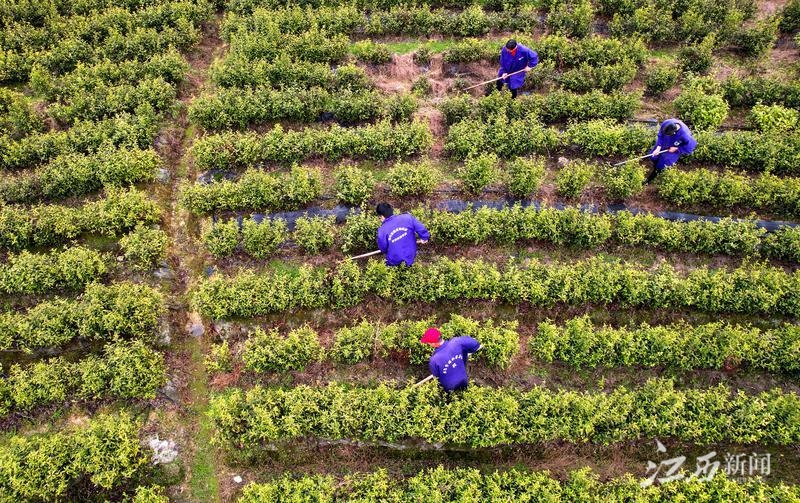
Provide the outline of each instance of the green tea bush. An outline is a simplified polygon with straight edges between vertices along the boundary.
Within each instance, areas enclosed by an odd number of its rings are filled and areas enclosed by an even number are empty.
[[[618,90],[630,83],[635,79],[637,72],[637,65],[632,61],[626,60],[615,64],[603,66],[595,66],[589,63],[583,63],[578,67],[564,72],[555,78],[556,82],[566,90],[577,92],[586,92],[596,89],[608,92]]]
[[[779,24],[779,30],[783,33],[792,33],[800,29],[800,1],[796,0],[789,0],[781,13]]]
[[[712,130],[716,129],[724,122],[727,117],[729,109],[729,105],[720,94],[706,94],[702,89],[688,85],[674,101],[674,104],[679,116],[699,130]]]
[[[40,303],[25,312],[0,314],[0,324],[3,334],[0,345],[3,349],[16,348],[25,350],[50,346],[60,346],[76,338],[91,340],[111,340],[115,338],[140,339],[149,342],[155,341],[159,320],[165,309],[162,296],[155,290],[146,286],[129,283],[121,283],[108,286],[91,283],[76,300],[57,299]]]
[[[166,381],[166,370],[162,354],[148,347],[140,341],[112,343],[106,346],[102,358],[93,355],[76,362],[69,362],[61,358],[40,361],[24,368],[17,364],[11,366],[8,377],[0,377],[0,415],[28,411],[36,407],[47,405],[56,405],[76,400],[94,400],[107,398],[124,399],[140,398],[147,399],[155,398],[156,392]]]
[[[31,101],[22,94],[3,87],[0,91],[0,134],[8,137],[12,139],[17,139],[32,133],[41,131],[45,129],[43,118],[36,112]]]
[[[28,167],[47,162],[56,157],[69,153],[93,153],[102,147],[112,146],[143,149],[150,146],[159,129],[159,121],[152,107],[140,106],[133,115],[127,114],[119,114],[115,117],[98,121],[85,121],[73,124],[67,131],[49,131],[30,134],[15,141],[0,136],[0,167],[10,170]]]
[[[293,61],[288,54],[282,54],[271,60],[260,59],[252,60],[230,55],[223,59],[214,61],[209,69],[211,82],[222,88],[245,88],[261,86],[268,86],[275,88],[299,87],[304,88],[320,87],[330,92],[348,88],[353,91],[366,90],[374,87],[364,70],[352,64],[339,66],[334,73],[328,64],[303,61]]]
[[[503,268],[481,261],[439,259],[429,264],[415,264],[414,268],[402,269],[392,268],[379,261],[369,261],[363,271],[351,261],[343,262],[334,270],[316,269],[305,265],[293,270],[267,270],[258,274],[248,271],[229,277],[218,275],[200,281],[190,294],[192,308],[209,318],[251,317],[301,308],[348,307],[362,301],[370,294],[399,303],[488,299],[514,304],[551,305],[557,302],[578,305],[588,303],[605,304],[616,303],[625,306],[651,305],[655,301],[664,309],[695,309],[712,313],[729,312],[794,316],[800,313],[800,275],[764,265],[750,264],[732,270],[697,268],[684,276],[665,263],[652,270],[613,261],[593,259],[568,264],[554,263],[545,265],[533,260],[524,266],[511,262]]]
[[[642,191],[645,178],[645,173],[641,166],[637,163],[627,163],[618,167],[610,166],[606,166],[600,170],[600,180],[609,198],[613,200],[623,200],[638,194]]]
[[[721,369],[731,366],[743,365],[773,372],[792,372],[797,370],[797,341],[800,336],[797,327],[787,324],[776,329],[763,331],[756,328],[717,322],[694,326],[684,323],[653,327],[645,325],[618,328],[594,325],[587,316],[567,320],[564,326],[558,326],[549,321],[540,322],[536,336],[530,339],[529,348],[535,357],[548,362],[558,360],[574,367],[663,366],[686,370],[705,368]]]
[[[423,75],[416,79],[413,83],[411,87],[411,92],[421,97],[429,96],[433,93],[433,89],[431,84],[428,78]]]
[[[767,257],[795,262],[800,261],[800,229],[789,227],[781,227],[781,228],[766,235],[762,243],[761,252]]]
[[[75,246],[42,254],[35,254],[25,251],[17,255],[9,255],[5,264],[0,265],[0,291],[9,294],[29,294],[42,293],[54,290],[77,290],[90,283],[101,279],[108,271],[108,256],[97,251],[79,246]]]
[[[265,331],[258,329],[246,340],[241,356],[247,369],[253,371],[261,373],[268,372],[286,372],[290,370],[303,371],[309,364],[324,359],[324,351],[319,342],[316,332],[306,325],[298,329],[293,330],[283,337],[276,331]]]
[[[774,45],[778,36],[778,28],[781,20],[780,15],[769,19],[765,19],[760,21],[754,26],[747,28],[741,28],[734,38],[734,48],[745,56],[752,57],[760,57],[765,55]]]
[[[783,215],[800,215],[800,180],[793,178],[784,178],[769,174],[764,174],[754,178],[729,171],[720,173],[704,169],[687,172],[676,170],[668,170],[660,176],[657,184],[659,196],[669,202],[682,206],[705,205],[723,208],[738,206],[768,211]]]
[[[160,210],[154,201],[150,200],[145,193],[134,189],[121,189],[110,187],[105,192],[105,197],[95,201],[87,202],[78,207],[49,205],[17,206],[0,206],[0,248],[15,250],[26,248],[55,245],[77,238],[84,234],[99,234],[104,236],[115,237],[134,228],[139,224],[148,225],[159,222]]]
[[[169,238],[165,232],[160,229],[154,229],[139,224],[132,232],[122,237],[119,242],[122,251],[126,260],[138,269],[147,270],[155,266],[166,259]]]
[[[784,82],[774,78],[755,77],[741,78],[734,76],[730,76],[722,82],[723,92],[726,101],[733,107],[752,107],[759,104],[766,105],[782,105],[789,108],[800,108],[800,83],[794,81]]]
[[[402,162],[394,165],[387,174],[386,181],[392,194],[399,197],[412,196],[425,196],[431,194],[437,185],[441,177],[440,173],[430,160],[426,159],[419,162],[409,163]]]
[[[308,128],[298,131],[284,130],[279,124],[265,134],[249,133],[225,133],[207,136],[197,140],[192,147],[191,152],[199,169],[229,169],[242,166],[250,166],[260,162],[295,163],[314,157],[321,157],[331,161],[339,160],[345,157],[358,157],[380,161],[411,156],[427,150],[432,144],[432,136],[427,122],[417,121],[392,125],[389,121],[382,121],[375,124],[354,128],[345,128],[336,125],[323,129]]]
[[[276,174],[253,169],[247,170],[237,182],[226,180],[206,185],[196,184],[182,186],[179,197],[181,204],[195,215],[199,215],[226,210],[296,210],[318,198],[322,191],[322,176],[319,168],[303,168],[294,165],[288,174]]]
[[[468,157],[459,171],[458,175],[464,188],[468,193],[475,194],[480,194],[485,188],[496,180],[498,176],[498,159],[495,154],[489,153]]]
[[[208,372],[212,374],[227,372],[231,372],[233,369],[233,357],[227,340],[221,343],[211,345],[209,353],[204,360],[204,364]]]
[[[660,96],[676,84],[678,77],[678,70],[672,67],[664,66],[664,63],[660,63],[647,71],[645,77],[645,86],[647,94],[653,96]]]
[[[530,158],[518,158],[511,161],[506,165],[508,176],[507,188],[509,192],[513,197],[523,199],[536,194],[540,187],[546,172],[544,159],[540,157],[534,157]]]
[[[522,119],[508,119],[505,115],[497,114],[484,122],[476,119],[466,119],[450,127],[444,146],[446,152],[457,159],[465,159],[471,154],[495,153],[502,158],[510,158],[538,153],[546,153],[561,146],[562,140],[557,130],[546,127],[534,116],[528,116]]]
[[[239,503],[266,503],[272,501],[292,501],[308,498],[318,501],[347,501],[374,495],[390,501],[461,501],[469,498],[479,501],[499,500],[534,501],[538,499],[550,501],[618,501],[627,498],[638,501],[675,499],[686,500],[710,492],[727,501],[746,501],[753,494],[763,495],[764,501],[794,499],[800,491],[796,486],[780,484],[774,485],[754,480],[739,482],[727,479],[720,471],[711,481],[687,478],[679,484],[644,487],[630,475],[601,482],[596,474],[587,468],[570,472],[564,481],[553,478],[549,472],[531,472],[518,468],[488,472],[473,468],[446,468],[440,465],[406,479],[393,478],[383,469],[368,473],[351,474],[339,480],[329,475],[285,475],[281,478],[264,483],[250,483],[244,487]]]
[[[749,117],[749,121],[756,129],[764,133],[775,134],[785,133],[789,131],[795,130],[800,119],[800,114],[797,110],[778,105],[763,105],[759,103],[752,107]]]
[[[209,219],[204,223],[201,238],[206,249],[215,257],[220,258],[232,255],[239,246],[240,242],[240,231],[238,222],[235,220],[213,222]]]
[[[439,105],[447,123],[452,125],[466,118],[476,118],[488,120],[500,113],[511,119],[523,119],[537,116],[546,123],[574,120],[602,119],[609,118],[621,121],[632,117],[641,106],[641,95],[637,93],[628,93],[617,91],[607,94],[595,89],[583,95],[562,90],[553,90],[544,95],[525,95],[512,100],[506,93],[492,93],[490,96],[474,100],[468,95],[463,94],[447,98]]]
[[[106,187],[124,187],[136,183],[154,180],[157,170],[161,165],[161,161],[155,150],[123,149],[112,149],[89,155],[77,154],[65,154],[55,158],[46,165],[34,170],[11,176],[4,177],[0,182],[0,198],[7,203],[24,202],[33,202],[48,199],[58,199],[91,193]]]
[[[381,222],[378,216],[370,209],[363,208],[360,212],[351,211],[341,232],[342,238],[342,251],[346,254],[368,251],[377,247],[376,240],[377,232]]]
[[[582,160],[573,160],[565,166],[557,173],[555,182],[556,182],[557,191],[561,196],[571,198],[579,197],[582,192],[588,185],[595,173],[595,167],[591,164]]]
[[[366,203],[373,195],[375,184],[375,179],[371,171],[351,165],[344,165],[337,168],[335,175],[335,186],[336,196],[339,201],[354,206],[360,206]]]
[[[650,148],[654,142],[654,132],[642,126],[624,126],[616,124],[609,120],[593,120],[585,122],[577,122],[569,125],[564,135],[566,142],[577,146],[582,152],[591,156],[620,156],[631,157],[638,155]]]
[[[681,63],[681,71],[685,73],[702,74],[706,74],[710,69],[713,61],[712,52],[717,42],[716,35],[712,33],[704,37],[701,42],[695,44],[683,46],[679,51],[678,58]]]
[[[334,215],[329,217],[301,217],[296,220],[295,228],[292,234],[292,238],[307,254],[316,254],[329,249],[333,246],[336,233],[335,219]]]
[[[242,238],[243,250],[249,255],[259,259],[264,259],[274,254],[282,243],[286,241],[288,237],[288,233],[286,221],[278,218],[274,219],[269,219],[265,218],[261,223],[251,219],[244,220],[242,227]]]
[[[413,60],[415,64],[421,66],[425,66],[429,65],[432,57],[432,51],[430,47],[425,45],[421,45],[414,53],[413,56]]]
[[[394,352],[407,353],[411,364],[426,364],[432,352],[430,347],[418,342],[426,329],[436,323],[433,318],[418,320],[406,320],[389,324],[373,323],[363,320],[359,324],[339,329],[335,333],[332,347],[329,352],[330,358],[339,363],[355,364],[370,359],[385,358]],[[510,365],[511,359],[519,353],[519,335],[516,322],[504,322],[497,325],[491,320],[482,323],[459,315],[452,315],[450,319],[439,327],[445,339],[460,336],[471,336],[478,340],[484,348],[472,357],[494,368],[506,369]]]
[[[482,448],[560,440],[576,443],[589,442],[603,444],[661,436],[702,444],[711,444],[722,441],[753,442],[788,445],[796,443],[800,435],[797,419],[800,398],[794,393],[775,389],[757,394],[735,393],[724,385],[703,389],[678,390],[670,379],[654,379],[635,389],[618,388],[612,392],[557,391],[537,386],[528,391],[475,386],[450,397],[434,386],[393,389],[384,384],[372,389],[332,383],[325,387],[298,386],[291,389],[255,387],[246,392],[235,388],[211,397],[209,415],[217,429],[216,442],[230,451],[257,454],[267,443],[305,438],[346,439],[373,442],[402,442],[410,440],[461,448]],[[459,424],[458,428],[431,428],[431,424]],[[325,410],[326,414],[309,414],[308,410]],[[563,415],[563,410],[583,412]],[[597,410],[612,411],[607,414],[598,414]]]
[[[72,124],[84,120],[95,120],[110,117],[120,113],[133,112],[139,107],[143,105],[151,106],[156,112],[165,112],[176,105],[176,87],[159,77],[152,79],[144,78],[132,84],[111,85],[96,81],[90,92],[81,92],[69,97],[66,103],[53,103],[48,108],[48,114],[60,123],[65,124]]]
[[[353,43],[350,47],[350,52],[358,59],[364,62],[379,65],[387,63],[391,61],[392,57],[391,53],[386,45],[374,42],[370,40],[363,40]]]
[[[715,222],[700,220],[686,222],[670,221],[648,214],[631,214],[627,212],[619,212],[614,215],[613,237],[617,242],[630,246],[650,246],[669,251],[751,256],[757,255],[765,233],[764,229],[757,228],[753,222],[725,219]]]
[[[59,499],[72,500],[80,499],[87,486],[95,493],[115,492],[127,486],[134,485],[147,471],[149,456],[140,442],[140,423],[126,411],[110,414],[97,414],[86,424],[75,425],[62,431],[31,435],[13,435],[0,449],[0,491],[13,501],[55,500]]]
[[[572,0],[567,2],[550,2],[551,6],[546,18],[546,25],[553,33],[562,34],[569,37],[579,38],[587,36],[591,31],[594,18],[594,13],[592,3],[588,0]]]

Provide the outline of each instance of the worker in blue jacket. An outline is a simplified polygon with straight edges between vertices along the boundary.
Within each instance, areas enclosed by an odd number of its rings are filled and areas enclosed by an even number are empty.
[[[689,155],[695,150],[697,143],[686,124],[678,119],[673,118],[665,121],[660,125],[656,142],[650,153],[653,163],[653,168],[644,183],[650,183],[660,173],[665,169],[675,164],[681,155]]]
[[[382,221],[377,233],[377,243],[379,250],[386,255],[386,264],[390,266],[397,266],[403,263],[410,267],[414,262],[417,251],[417,236],[425,244],[430,238],[429,232],[425,226],[409,213],[394,215],[394,210],[390,204],[384,202],[377,205],[376,210]]]
[[[500,59],[500,67],[498,71],[498,77],[504,77],[496,82],[497,91],[501,90],[504,84],[508,86],[512,96],[512,98],[516,98],[518,91],[524,84],[526,73],[538,64],[538,54],[526,46],[517,43],[514,39],[510,39],[501,50]],[[520,71],[525,70],[523,71],[507,77],[507,75]]]
[[[429,368],[432,375],[437,378],[444,390],[449,392],[466,389],[468,385],[468,378],[466,367],[469,355],[474,353],[481,349],[481,345],[476,339],[466,336],[455,337],[443,342],[439,329],[432,327],[427,329],[420,341],[421,343],[430,345],[435,349],[429,361]]]

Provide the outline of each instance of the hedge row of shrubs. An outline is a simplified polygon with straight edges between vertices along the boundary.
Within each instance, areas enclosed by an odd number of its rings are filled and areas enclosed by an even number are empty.
[[[493,93],[489,96],[476,99],[467,94],[452,96],[445,99],[439,105],[448,125],[454,124],[466,118],[474,118],[486,120],[501,113],[510,119],[519,119],[536,114],[544,123],[563,122],[570,120],[584,121],[591,119],[613,119],[620,121],[632,118],[641,106],[641,94],[635,93],[614,92],[608,95],[597,89],[585,94],[578,94],[566,91],[555,90],[541,96],[536,94],[520,96],[516,99],[511,99],[509,93]]]
[[[148,80],[160,78],[172,85],[176,85],[183,81],[188,69],[188,63],[176,50],[171,49],[162,54],[156,54],[143,61],[130,60],[118,62],[104,61],[91,65],[80,65],[72,72],[59,76],[55,76],[40,68],[34,68],[31,73],[30,86],[36,94],[46,97],[50,101],[68,101],[77,95],[94,92],[99,84],[135,84],[143,79]]]
[[[690,0],[680,5],[674,4],[666,6],[655,0],[640,2],[625,0],[602,0],[599,7],[600,11],[612,18],[608,28],[612,36],[638,36],[651,43],[688,42],[700,40],[710,34],[717,34],[721,41],[734,41],[741,31],[742,23],[752,17],[755,12],[755,3],[751,0],[711,4],[702,0]]]
[[[0,88],[0,133],[3,137],[15,140],[33,133],[42,131],[45,127],[43,118],[34,108],[33,101],[29,98],[20,93],[4,88]]]
[[[152,149],[142,150],[134,148],[103,148],[98,153],[89,154],[67,153],[54,158],[49,163],[34,170],[0,178],[0,200],[6,203],[24,203],[60,199],[88,194],[107,187],[125,187],[136,183],[154,180],[158,169],[162,164],[161,157]]]
[[[118,62],[135,59],[146,60],[156,54],[163,54],[172,48],[185,49],[200,40],[199,24],[211,15],[210,5],[205,2],[168,2],[132,12],[116,7],[83,16],[63,18],[56,16],[48,16],[42,26],[34,28],[28,23],[14,23],[5,27],[0,60],[0,82],[26,81],[32,68],[37,66],[56,74],[68,73],[82,63],[90,64],[107,60]]]
[[[708,220],[672,221],[649,214],[633,214],[623,211],[612,214],[596,214],[573,208],[563,209],[513,206],[498,210],[486,207],[458,213],[422,208],[411,211],[430,231],[434,242],[441,244],[478,244],[492,242],[503,244],[534,240],[570,247],[592,249],[608,243],[626,246],[645,246],[668,252],[704,253],[751,257],[766,257],[800,262],[800,230],[785,227],[768,234],[751,221],[724,219],[716,223]],[[346,254],[375,248],[375,238],[380,222],[376,216],[363,212],[358,214],[351,213],[346,224],[338,229],[333,218],[302,218],[296,231],[290,234],[283,219],[266,220],[259,224],[252,220],[245,220],[241,228],[236,220],[206,226],[202,238],[207,249],[216,257],[230,256],[241,246],[245,253],[260,259],[273,255],[284,242],[291,238],[308,253],[316,253],[330,248],[338,238]]]
[[[105,190],[104,197],[98,200],[87,202],[80,206],[36,205],[27,207],[17,206],[0,206],[0,248],[14,250],[60,244],[87,234],[97,234],[112,237],[120,236],[140,224],[147,225],[159,222],[161,213],[155,201],[149,199],[145,193],[134,189],[125,189],[110,187]]]
[[[594,325],[587,315],[569,320],[561,327],[547,320],[539,324],[536,336],[529,339],[530,352],[537,358],[549,362],[556,360],[578,368],[585,367],[591,368],[639,365],[649,367],[664,366],[688,370],[703,368],[724,369],[743,365],[772,372],[793,372],[799,370],[800,330],[797,326],[788,324],[776,329],[767,330],[718,322],[692,326],[684,322],[663,326],[651,326],[645,323],[637,327],[614,328]]]
[[[204,185],[202,184],[184,185],[181,189],[179,197],[180,203],[192,213],[198,215],[211,213],[216,211],[249,209],[256,210],[292,210],[297,209],[318,198],[322,191],[322,175],[318,168],[302,168],[295,165],[287,174],[275,174],[254,169],[247,170],[237,181],[225,180]]]
[[[314,63],[325,63],[331,65],[336,65],[344,62],[348,55],[351,40],[345,35],[339,34],[330,34],[326,30],[315,27],[307,31],[298,33],[283,33],[275,22],[266,21],[255,31],[239,30],[231,37],[229,54],[234,57],[239,57],[248,60],[272,60],[282,56]]]
[[[292,60],[288,55],[284,54],[272,60],[265,59],[251,60],[241,57],[230,56],[213,62],[209,71],[211,81],[222,88],[243,88],[265,86],[276,88],[283,88],[299,86],[303,88],[320,87],[330,92],[346,89],[352,91],[368,90],[374,87],[372,82],[363,69],[353,64],[342,65],[333,70],[328,64]]]
[[[101,43],[115,33],[128,34],[140,28],[177,27],[186,22],[198,23],[207,19],[211,7],[207,2],[179,0],[180,1],[152,2],[119,6],[107,4],[95,4],[94,8],[75,15],[63,16],[51,11],[32,25],[25,22],[4,22],[4,48],[27,48],[38,51],[58,46],[65,39],[80,39],[94,44]]]
[[[800,397],[775,389],[755,395],[735,393],[723,385],[706,389],[677,390],[671,380],[658,379],[632,390],[621,387],[609,393],[600,392],[554,391],[538,386],[527,392],[473,386],[462,393],[450,395],[433,386],[392,389],[383,384],[373,389],[331,384],[325,387],[300,386],[290,389],[256,387],[246,392],[236,388],[210,398],[209,416],[216,425],[216,441],[227,449],[247,454],[256,454],[273,442],[307,438],[339,439],[398,443],[410,440],[459,447],[483,448],[514,444],[530,444],[552,441],[609,443],[650,438],[674,438],[699,444],[722,442],[792,445],[800,439]]]
[[[289,370],[302,370],[311,363],[327,359],[344,364],[353,364],[372,359],[385,358],[391,353],[407,354],[411,364],[426,364],[432,351],[429,346],[420,344],[419,340],[426,329],[434,324],[434,317],[420,320],[396,322],[387,324],[363,321],[359,324],[337,330],[330,348],[324,349],[320,343],[320,335],[307,325],[282,335],[277,330],[265,331],[258,329],[245,340],[240,355],[247,369],[256,372],[285,372]],[[457,315],[452,315],[449,321],[439,326],[444,338],[467,335],[476,338],[484,347],[474,357],[490,366],[502,369],[508,368],[512,359],[519,351],[519,335],[516,322],[506,322],[496,325],[490,320],[483,323]]]
[[[767,173],[752,177],[732,171],[718,172],[702,168],[697,170],[685,171],[674,169],[667,170],[658,177],[657,184],[659,196],[673,204],[682,206],[706,205],[721,208],[729,208],[737,206],[755,210],[763,210],[782,215],[795,216],[800,215],[800,178],[783,178]]]
[[[407,268],[390,267],[378,260],[372,260],[362,269],[349,260],[329,269],[304,266],[259,272],[246,271],[230,277],[215,275],[198,283],[190,293],[192,307],[205,316],[214,319],[250,317],[302,308],[340,308],[356,305],[372,295],[400,303],[483,300],[499,301],[511,304],[553,305],[560,302],[576,305],[591,303],[603,305],[614,303],[624,306],[658,306],[662,309],[695,309],[712,313],[725,312],[795,316],[800,314],[800,273],[787,273],[782,269],[751,263],[733,270],[698,268],[684,275],[665,263],[650,269],[622,263],[617,260],[590,259],[576,262],[543,264],[536,259],[523,264],[511,262],[503,266],[482,261],[441,259]]]
[[[111,492],[140,485],[149,463],[149,454],[142,445],[139,438],[141,423],[125,411],[111,414],[97,414],[88,423],[80,422],[61,431],[29,435],[12,435],[0,448],[0,491],[11,501],[29,501],[80,500],[88,486],[94,493]],[[157,489],[149,489],[142,485],[133,501],[139,503],[165,503],[165,498],[145,498],[148,492],[158,493]]]
[[[158,390],[166,381],[166,370],[162,354],[148,347],[140,341],[112,343],[105,347],[102,356],[91,355],[77,362],[71,362],[57,358],[37,362],[25,367],[15,364],[11,366],[7,377],[0,377],[0,417],[15,412],[26,412],[36,407],[48,405],[61,405],[69,402],[110,398],[123,400],[130,399],[154,399]]]
[[[541,64],[552,61],[557,69],[577,67],[584,63],[595,66],[612,66],[629,60],[636,65],[643,65],[649,53],[644,43],[638,39],[613,38],[594,36],[574,40],[561,35],[549,35],[536,40],[520,37],[517,41],[537,51]],[[445,52],[443,58],[446,63],[464,63],[498,59],[502,43],[488,40],[474,39],[466,39],[456,43]]]
[[[120,283],[107,286],[91,283],[77,299],[71,300],[58,298],[40,303],[25,312],[8,312],[0,314],[0,350],[17,349],[28,351],[38,348],[61,346],[75,339],[95,340],[132,339],[152,343],[156,341],[159,319],[165,309],[163,298],[158,291],[147,286],[130,283]]]
[[[354,92],[340,89],[331,93],[321,88],[314,87],[309,89],[287,88],[279,90],[268,87],[258,87],[250,89],[233,89],[219,90],[211,94],[199,96],[189,107],[189,120],[208,130],[235,128],[243,129],[250,125],[282,120],[309,122],[321,119],[325,113],[340,123],[350,124],[384,118],[395,121],[408,120],[418,106],[413,94],[398,94],[388,95],[372,90]]]
[[[301,33],[317,27],[324,28],[328,34],[363,35],[370,38],[394,35],[412,36],[429,36],[435,34],[447,36],[470,36],[479,37],[493,31],[520,31],[529,32],[539,25],[534,10],[526,9],[527,17],[517,12],[491,12],[478,5],[473,5],[457,11],[433,8],[427,5],[412,5],[366,11],[350,3],[341,5],[283,5],[273,9],[259,7],[242,14],[228,12],[220,28],[221,37],[230,42],[238,31],[243,30],[259,32],[264,30],[265,24],[275,23],[283,33]]]
[[[301,217],[296,220],[295,230],[290,233],[284,219],[264,220],[259,223],[252,219],[244,220],[241,225],[235,220],[214,223],[208,222],[204,225],[201,238],[207,250],[216,257],[224,257],[234,254],[240,247],[247,254],[259,259],[264,259],[274,254],[282,244],[290,238],[307,253],[315,254],[333,247],[336,232],[335,217]]]
[[[408,7],[408,0],[326,0],[322,2],[318,0],[313,0],[300,5],[307,5],[317,8],[324,6],[353,6],[360,10],[383,10]],[[221,5],[228,11],[240,14],[248,14],[259,8],[270,9],[279,9],[287,6],[287,2],[283,0],[225,0]],[[460,9],[473,5],[478,5],[489,11],[514,10],[500,2],[481,0],[435,0],[426,4],[434,8]],[[514,7],[529,5],[528,0]]]
[[[265,134],[250,133],[225,133],[207,136],[196,140],[190,151],[199,169],[229,169],[241,166],[250,166],[260,162],[293,163],[316,157],[320,157],[333,161],[348,157],[366,158],[380,161],[411,156],[428,150],[434,141],[427,123],[419,121],[394,125],[387,121],[382,121],[375,124],[354,128],[344,128],[337,125],[322,129],[306,129],[299,131],[286,131],[279,124]]]
[[[109,270],[109,255],[80,246],[62,249],[40,254],[35,254],[25,251],[17,255],[9,255],[6,262],[0,265],[0,292],[8,294],[35,294],[48,292],[54,290],[79,290],[88,283],[100,280]]]
[[[135,115],[121,114],[109,119],[95,122],[85,121],[74,124],[67,131],[50,131],[32,134],[16,140],[6,136],[0,136],[0,169],[15,170],[46,162],[60,155],[73,152],[82,153],[93,153],[109,144],[117,147],[146,148],[150,146],[159,129],[158,117],[151,106],[145,105],[137,108]]]
[[[99,82],[92,86],[92,91],[85,91],[66,97],[63,103],[59,102],[50,104],[47,113],[62,124],[72,124],[82,120],[95,120],[110,117],[120,113],[135,111],[139,106],[148,105],[158,112],[165,112],[175,105],[177,92],[175,86],[160,77],[151,79],[142,79],[134,84],[106,84]]]
[[[711,493],[725,501],[741,503],[767,503],[778,500],[791,500],[800,497],[800,490],[797,486],[775,485],[749,479],[743,482],[729,480],[720,472],[710,481],[687,478],[676,484],[663,484],[643,488],[640,481],[630,474],[603,482],[588,468],[572,471],[564,481],[553,478],[549,472],[532,472],[515,468],[505,471],[484,472],[474,468],[445,468],[441,465],[405,479],[393,478],[383,469],[368,473],[356,473],[340,479],[327,475],[284,476],[268,482],[247,484],[238,503],[267,503],[275,501],[298,501],[306,498],[316,501],[338,502],[380,499],[388,501],[538,501],[562,502],[573,501],[623,501],[627,499],[643,502],[670,501],[699,501]]]
[[[448,132],[444,149],[455,158],[462,159],[472,154],[492,152],[504,158],[562,150],[569,146],[576,146],[585,154],[592,156],[617,156],[631,157],[643,155],[655,142],[656,132],[643,126],[635,125],[620,125],[609,119],[600,119],[570,124],[564,132],[544,126],[538,118],[532,115],[517,119],[509,119],[500,113],[483,121],[467,118],[453,125]],[[694,135],[699,144],[693,154],[685,158],[686,162],[721,164],[732,167],[739,167],[754,171],[770,171],[780,175],[797,173],[800,165],[800,133],[762,133],[747,131],[731,131],[720,133],[700,131]]]

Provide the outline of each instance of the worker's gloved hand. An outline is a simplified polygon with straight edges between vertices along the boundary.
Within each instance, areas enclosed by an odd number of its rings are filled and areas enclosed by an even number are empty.
[[[661,148],[660,146],[656,146],[656,147],[653,152],[652,151],[651,157],[655,158],[656,157],[661,153]]]
[[[419,240],[418,243],[421,244],[425,244],[429,241],[427,240]]]
[[[534,68],[529,66],[524,69],[525,72],[530,72],[528,71],[534,70],[532,69]]]
[[[507,78],[508,74],[507,73],[503,73],[501,76],[502,80],[503,79]]]
[[[671,147],[667,150],[671,153],[674,153],[678,151],[678,148],[673,146],[674,147]]]

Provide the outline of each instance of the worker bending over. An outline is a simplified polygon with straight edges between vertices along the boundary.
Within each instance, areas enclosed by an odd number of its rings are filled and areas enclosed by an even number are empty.
[[[481,345],[476,339],[466,336],[455,337],[446,341],[442,341],[441,334],[438,329],[432,327],[427,329],[420,341],[421,343],[430,345],[435,349],[429,360],[429,368],[432,375],[437,378],[444,390],[448,392],[465,389],[468,385],[468,378],[466,367],[469,355],[481,349]]]
[[[526,73],[538,64],[538,53],[521,44],[518,44],[514,39],[510,39],[501,50],[500,59],[500,67],[498,71],[498,76],[503,78],[497,81],[496,85],[497,91],[501,90],[504,84],[507,85],[513,98],[517,97],[518,90],[524,85]],[[509,76],[508,75],[516,72],[521,72]],[[490,88],[487,94],[491,92]]]
[[[377,205],[376,212],[380,217],[382,222],[377,232],[377,243],[379,250],[386,255],[386,264],[390,266],[396,266],[403,264],[410,266],[414,263],[417,251],[417,236],[425,244],[430,238],[429,232],[425,226],[409,213],[394,215],[394,208],[389,204],[384,202]]]
[[[651,182],[659,174],[665,169],[675,164],[681,155],[689,155],[695,150],[697,143],[686,124],[678,119],[673,118],[665,121],[660,125],[659,131],[656,142],[650,153],[653,163],[653,167],[645,182],[646,184]]]

